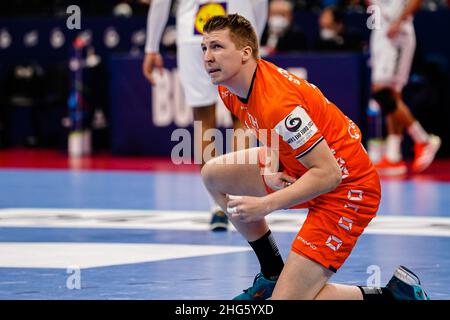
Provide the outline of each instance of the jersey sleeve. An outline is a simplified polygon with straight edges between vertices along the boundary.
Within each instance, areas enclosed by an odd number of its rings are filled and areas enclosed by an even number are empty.
[[[280,147],[287,149],[298,159],[299,159],[307,154],[324,139],[321,129],[324,121],[324,113],[327,108],[328,101],[317,87],[302,79],[298,79],[299,83],[288,85],[287,92],[280,97],[278,104],[274,106],[269,113],[271,126],[280,137]]]
[[[146,39],[145,52],[148,53],[155,52],[159,52],[159,46],[163,32],[168,20],[170,11],[171,1],[169,0],[154,0],[150,3],[147,16]]]
[[[298,160],[315,148],[314,147],[324,139],[316,123],[308,112],[307,108],[306,108],[300,104],[283,108],[283,112],[278,112],[272,116],[273,122],[273,128],[282,141],[280,141],[280,147],[288,148]]]

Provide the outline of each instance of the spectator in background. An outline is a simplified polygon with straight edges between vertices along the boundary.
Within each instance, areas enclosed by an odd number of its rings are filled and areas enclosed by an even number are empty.
[[[275,0],[270,3],[268,23],[261,40],[262,46],[262,56],[271,55],[277,53],[281,53],[297,51],[305,51],[307,48],[305,35],[299,27],[294,24],[293,19],[293,6],[292,2],[285,0]]]
[[[372,74],[372,92],[370,104],[377,107],[373,109],[379,109],[385,117],[387,133],[385,154],[375,166],[381,175],[402,175],[408,172],[407,166],[403,159],[401,144],[405,130],[414,141],[414,160],[412,164],[412,172],[417,173],[422,172],[428,168],[434,159],[441,145],[441,140],[438,136],[428,133],[416,119],[403,99],[402,91],[408,80],[416,44],[416,39],[413,21],[414,15],[423,4],[422,0],[400,0],[393,2],[389,2],[378,0],[371,0],[369,4],[378,6],[381,10],[381,19],[380,28],[372,29],[370,44]]]
[[[363,43],[361,35],[353,32],[349,32],[346,28],[344,20],[344,13],[341,8],[334,6],[329,6],[322,11],[319,17],[319,36],[314,48],[316,51],[362,51],[363,47]]]
[[[349,12],[360,13],[364,14],[366,11],[365,5],[365,1],[363,0],[345,0],[343,1],[346,11]]]

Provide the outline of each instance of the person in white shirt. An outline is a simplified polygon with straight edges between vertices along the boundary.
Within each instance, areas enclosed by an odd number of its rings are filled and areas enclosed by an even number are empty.
[[[265,27],[268,13],[268,0],[178,0],[176,12],[177,46],[177,65],[187,104],[193,108],[193,115],[194,121],[201,121],[201,133],[195,135],[202,138],[205,131],[216,127],[215,111],[218,98],[217,87],[211,83],[203,65],[201,44],[203,27],[209,18],[213,16],[231,13],[237,13],[247,18],[255,28],[260,37]],[[149,9],[147,24],[147,35],[145,51],[146,52],[142,67],[144,75],[152,85],[156,84],[153,74],[154,69],[163,69],[163,59],[159,51],[160,41],[168,19],[172,0],[152,0]],[[227,230],[228,222],[226,214],[214,203],[211,210],[213,213],[211,221],[211,228],[214,232]],[[201,154],[210,141],[195,141],[195,147],[201,146]],[[237,119],[233,118],[234,129],[243,128],[242,124]],[[202,167],[205,159],[202,159]]]
[[[427,133],[421,125],[414,117],[402,98],[402,90],[408,80],[416,44],[415,32],[413,22],[413,15],[421,6],[423,0],[371,0],[367,2],[376,7],[375,13],[380,13],[380,25],[371,32],[370,46],[372,73],[372,91],[371,104],[375,104],[386,116],[387,137],[386,142],[386,151],[380,162],[376,163],[376,167],[381,175],[401,175],[407,173],[407,166],[402,159],[401,146],[403,135],[405,128],[414,142],[414,149],[415,155],[412,167],[413,173],[419,173],[427,169],[434,159],[442,140],[437,136]]]

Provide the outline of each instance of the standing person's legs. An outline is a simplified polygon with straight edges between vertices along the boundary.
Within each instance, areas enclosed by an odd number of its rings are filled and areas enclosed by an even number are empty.
[[[391,115],[397,108],[397,100],[392,88],[395,81],[396,63],[398,60],[399,50],[389,38],[388,39],[382,30],[373,30],[371,36],[370,42],[371,62],[372,71],[371,75],[372,87],[371,99],[379,106],[379,120],[381,125],[382,117],[386,116],[386,127],[387,135],[385,153],[376,162],[377,169],[384,174],[401,174],[406,173],[407,169],[405,164],[401,162],[402,158],[401,152],[402,130],[397,128],[397,123],[391,120]],[[377,134],[382,135],[382,131],[380,127]],[[374,139],[380,139],[380,136]]]
[[[403,87],[407,84],[413,60],[416,43],[414,29],[409,30],[411,31],[400,34],[397,39],[389,41],[386,45],[392,53],[387,55],[386,61],[391,60],[390,64],[393,68],[385,70],[392,70],[392,73],[387,71],[387,75],[392,75],[389,87],[393,90],[396,101],[396,109],[387,116],[387,130],[388,134],[387,143],[387,157],[395,163],[396,160],[401,160],[400,146],[403,134],[405,129],[414,142],[414,151],[415,157],[412,166],[413,172],[418,173],[427,169],[434,159],[441,144],[441,139],[434,135],[427,133],[419,122],[412,114],[409,108],[405,103],[402,97],[402,93]]]
[[[403,101],[401,95],[401,89],[406,83],[408,78],[413,56],[415,45],[415,40],[414,33],[399,37],[394,40],[386,38],[382,33],[376,32],[371,39],[372,67],[372,96],[379,104],[386,120],[386,127],[387,135],[385,147],[385,155],[380,162],[376,164],[378,170],[381,174],[388,175],[396,175],[405,174],[407,170],[406,164],[403,160],[401,148],[403,138],[404,130],[412,126],[421,128]]]
[[[212,83],[204,69],[200,44],[191,44],[179,43],[177,49],[177,59],[179,74],[184,91],[186,103],[193,109],[193,119],[201,124],[194,127],[196,131],[194,134],[194,153],[196,161],[200,161],[200,168],[202,168],[206,161],[203,156],[204,150],[212,141],[203,141],[204,134],[207,130],[216,128],[216,106],[218,95],[216,87]],[[210,227],[212,231],[226,231],[228,227],[228,220],[225,214],[213,200],[209,198],[212,215],[210,223]],[[215,153],[210,156],[215,156]]]
[[[193,127],[199,132],[194,132],[194,136],[196,140],[194,142],[194,153],[196,157],[200,157],[201,163],[199,168],[202,168],[208,159],[205,159],[203,153],[206,147],[212,142],[203,139],[207,130],[216,128],[216,119],[215,117],[216,105],[212,104],[208,106],[193,107],[193,117],[194,121],[200,122],[200,126]],[[215,157],[217,154],[213,154],[210,156]]]

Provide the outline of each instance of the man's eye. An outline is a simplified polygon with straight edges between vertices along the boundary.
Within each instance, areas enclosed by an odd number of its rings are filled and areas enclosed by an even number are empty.
[[[213,45],[213,47],[214,49],[221,48],[221,46],[217,44],[215,45]]]

